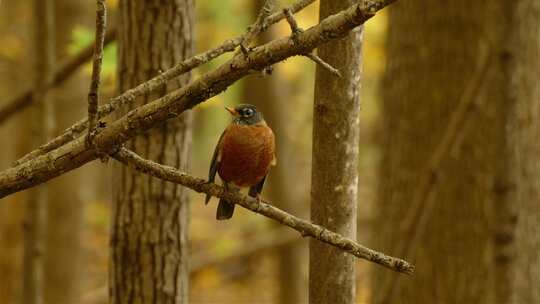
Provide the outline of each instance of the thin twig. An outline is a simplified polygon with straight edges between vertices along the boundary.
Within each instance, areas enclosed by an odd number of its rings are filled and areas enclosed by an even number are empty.
[[[117,153],[112,155],[112,157],[129,166],[139,171],[161,179],[182,185],[200,193],[204,193],[225,199],[229,202],[239,205],[247,209],[272,219],[297,231],[303,236],[308,236],[319,240],[340,249],[357,257],[363,259],[370,261],[397,272],[408,274],[414,273],[414,266],[403,260],[386,255],[361,245],[352,240],[330,231],[319,225],[313,224],[307,221],[294,216],[263,201],[259,202],[255,199],[236,192],[228,192],[222,187],[202,179],[190,176],[170,166],[161,165],[152,161],[144,159],[135,153],[122,147]]]
[[[310,59],[337,77],[341,77],[341,74],[338,69],[335,68],[326,62],[313,52],[305,54],[304,56]],[[289,25],[291,29],[293,39],[300,33],[303,31],[298,25],[295,18],[294,18],[293,14],[290,10],[286,8],[283,12]]]
[[[101,80],[101,72],[103,57],[104,37],[106,30],[106,22],[107,10],[105,0],[97,0],[95,41],[91,81],[88,97],[88,116],[89,126],[88,139],[87,143],[91,144],[91,138],[97,124],[98,118],[99,89]]]
[[[342,76],[339,70],[335,68],[328,63],[326,62],[317,55],[313,53],[310,53],[304,56],[310,59],[325,69],[334,75],[338,77],[342,77]]]
[[[266,20],[269,16],[273,9],[275,4],[275,0],[266,0],[260,10],[255,22],[249,27],[247,32],[244,35],[242,41],[240,45],[240,49],[246,56],[249,51],[249,46],[251,42],[256,35],[262,31],[266,30],[267,26]]]
[[[294,19],[293,12],[288,8],[286,8],[282,10],[290,27],[293,35],[295,35],[301,32],[302,32],[297,23],[295,17]]]
[[[94,44],[91,45],[86,47],[80,51],[57,69],[51,81],[47,83],[45,88],[49,90],[61,84],[77,71],[81,66],[91,59],[93,54]],[[15,114],[25,109],[34,102],[33,95],[35,88],[32,88],[25,91],[10,101],[6,102],[6,105],[0,109],[0,125],[2,124]],[[116,40],[116,29],[112,29],[106,32],[104,44],[106,46]]]
[[[459,134],[472,118],[472,114],[471,107],[479,105],[478,94],[482,86],[489,75],[493,54],[488,49],[488,53],[481,54],[480,65],[460,97],[458,104],[451,116],[439,143],[436,147],[434,152],[431,156],[424,171],[420,178],[419,184],[413,196],[413,200],[408,211],[401,227],[402,232],[405,237],[398,242],[395,252],[399,255],[412,260],[414,251],[424,234],[428,221],[436,203],[435,196],[435,186],[440,182],[440,167],[443,160],[456,145],[460,145],[459,138]],[[397,279],[390,277],[382,285],[382,301],[379,303],[390,303],[397,287]]]
[[[373,6],[366,6],[365,2],[355,4],[336,14],[329,16],[316,25],[308,29],[296,37],[297,43],[293,42],[291,36],[277,39],[255,48],[246,56],[235,56],[215,69],[206,73],[197,79],[166,95],[130,111],[120,118],[101,129],[94,139],[94,146],[90,148],[86,146],[84,138],[78,138],[58,148],[19,165],[0,172],[0,198],[8,195],[40,184],[79,167],[100,157],[100,151],[106,153],[113,153],[119,145],[136,136],[179,115],[185,111],[192,108],[225,90],[240,79],[250,74],[255,70],[259,71],[293,56],[303,55],[320,45],[346,36],[352,30],[373,17],[374,6],[380,8],[394,0],[382,0],[378,2],[369,1]]]
[[[99,118],[104,117],[124,105],[131,102],[140,96],[149,94],[162,87],[168,81],[189,72],[195,68],[212,60],[227,52],[232,52],[244,41],[246,34],[233,39],[227,40],[217,47],[187,59],[159,75],[131,89],[116,97],[110,99],[108,103],[99,107],[98,112]],[[87,127],[87,119],[84,118],[65,130],[58,136],[35,150],[25,155],[14,163],[15,166],[19,165],[38,156],[51,151],[77,138]],[[301,10],[314,2],[316,0],[301,0],[291,5],[289,8],[291,12],[296,12]],[[271,15],[266,19],[265,24],[270,25],[276,23],[286,17],[282,12],[278,12]],[[250,34],[257,36],[263,29],[260,27],[254,27],[254,31]]]

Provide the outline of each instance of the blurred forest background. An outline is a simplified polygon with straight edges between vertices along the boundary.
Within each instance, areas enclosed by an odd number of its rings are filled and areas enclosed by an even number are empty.
[[[525,71],[514,67],[531,65],[540,69],[538,40],[528,28],[539,28],[540,6],[532,1],[521,1],[514,9],[504,0],[476,3],[460,0],[447,6],[433,0],[400,1],[367,22],[363,30],[358,209],[357,242],[416,263],[417,272],[412,278],[399,275],[362,261],[357,261],[357,303],[539,303],[540,294],[532,283],[540,279],[539,241],[538,160],[531,157],[540,149],[530,143],[540,140],[532,122],[538,116],[539,102],[523,104],[517,102],[523,91],[529,98],[540,97],[538,86]],[[206,207],[202,195],[188,190],[191,199],[189,221],[190,303],[273,303],[288,304],[308,302],[308,243],[294,232],[239,207],[232,221],[214,221],[216,198]],[[197,177],[206,177],[213,150],[230,117],[223,107],[241,103],[252,103],[259,106],[277,135],[278,167],[272,170],[262,197],[283,204],[278,207],[303,218],[309,218],[312,117],[315,64],[305,58],[295,57],[274,66],[272,76],[252,76],[242,80],[228,90],[193,109],[193,144],[188,172]],[[44,239],[44,303],[107,303],[112,189],[112,160],[107,164],[94,162],[48,183],[49,198]],[[0,106],[33,85],[33,1],[27,0],[0,0]],[[0,303],[19,303],[23,296],[21,291],[25,221],[29,219],[23,203],[29,194],[25,191],[1,200],[0,207]],[[195,54],[216,46],[228,38],[238,36],[254,21],[263,0],[223,0],[219,1],[196,1],[195,34]],[[55,59],[59,64],[91,44],[94,38],[95,1],[55,0]],[[56,134],[86,115],[86,99],[92,65],[88,63],[53,92],[54,115],[49,118],[48,134]],[[0,150],[0,166],[3,170],[37,145],[31,142],[29,108],[1,124],[0,133],[4,148]],[[103,68],[102,100],[117,95],[117,47],[114,41],[106,47]],[[294,16],[304,29],[318,22],[318,2]],[[291,34],[289,26],[283,20],[259,37],[261,42]],[[118,0],[107,0],[110,28],[115,26],[118,10]],[[231,57],[227,54],[194,71],[194,77],[212,69]],[[289,5],[292,0],[280,0],[277,7]],[[529,205],[520,205],[525,198],[530,198]]]

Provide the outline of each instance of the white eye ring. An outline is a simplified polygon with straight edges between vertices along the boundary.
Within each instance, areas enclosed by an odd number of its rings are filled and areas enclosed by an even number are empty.
[[[254,112],[251,108],[247,108],[243,110],[243,116],[245,117],[249,117],[253,116]]]

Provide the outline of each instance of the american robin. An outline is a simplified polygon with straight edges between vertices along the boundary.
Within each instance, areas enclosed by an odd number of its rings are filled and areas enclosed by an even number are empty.
[[[229,191],[239,191],[245,188],[249,188],[249,195],[260,200],[260,194],[270,167],[276,164],[274,134],[263,118],[262,113],[257,110],[255,106],[248,104],[241,104],[233,108],[225,107],[234,117],[234,120],[229,124],[222,134],[214,151],[209,171],[209,181],[213,183],[217,172],[223,182],[224,187]],[[234,204],[220,198],[215,219],[221,220],[230,219],[234,211]],[[207,194],[205,202],[207,204],[211,197]]]

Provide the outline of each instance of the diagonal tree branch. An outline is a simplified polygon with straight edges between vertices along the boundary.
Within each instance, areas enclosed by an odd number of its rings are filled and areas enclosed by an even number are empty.
[[[187,59],[161,74],[129,90],[114,98],[110,99],[109,103],[99,107],[98,112],[99,119],[104,117],[122,106],[135,100],[137,97],[149,94],[162,87],[166,82],[191,71],[195,68],[212,60],[228,52],[232,52],[245,40],[247,36],[255,36],[265,29],[256,22],[250,28],[249,32],[233,39],[227,40],[217,47]],[[86,118],[79,121],[72,126],[65,130],[58,136],[35,150],[27,154],[15,162],[15,166],[55,149],[77,138],[88,126],[88,121]],[[301,0],[291,5],[288,9],[292,12],[296,12],[302,10],[316,0]],[[283,13],[279,12],[269,16],[263,23],[269,25],[276,23],[286,17]]]
[[[93,54],[94,44],[92,44],[79,52],[62,65],[60,67],[54,74],[52,80],[47,83],[45,88],[49,90],[61,84],[67,79],[84,64],[91,59]],[[31,88],[23,92],[12,100],[7,102],[5,106],[0,109],[0,125],[4,123],[7,119],[31,105],[34,102],[33,95],[35,88]],[[107,46],[116,39],[116,30],[111,28],[105,35],[104,45]]]
[[[205,74],[198,79],[150,103],[144,105],[131,111],[106,127],[94,138],[95,147],[86,147],[83,139],[79,138],[55,150],[12,168],[0,172],[0,198],[47,181],[64,173],[79,167],[99,157],[98,151],[113,152],[120,144],[160,123],[172,118],[223,91],[238,80],[256,70],[262,70],[271,65],[296,55],[302,55],[311,51],[319,45],[345,36],[354,28],[362,24],[373,16],[379,10],[395,0],[386,1],[369,1],[356,4],[341,12],[324,19],[320,23],[297,35],[293,41],[292,37],[277,39],[254,49],[246,56],[236,56],[231,59],[216,69]]]
[[[203,179],[192,177],[170,166],[161,165],[152,161],[144,159],[133,152],[122,147],[118,152],[112,155],[112,157],[125,164],[139,171],[170,182],[180,184],[198,192],[209,194],[239,205],[247,209],[272,219],[297,231],[303,236],[308,236],[338,248],[359,258],[367,260],[397,272],[408,274],[414,273],[414,266],[403,260],[386,255],[361,245],[350,239],[328,230],[321,226],[313,224],[307,221],[294,216],[263,201],[259,203],[257,199],[246,196],[237,192],[227,192],[223,187],[210,183]]]
[[[91,139],[92,133],[97,125],[98,117],[99,89],[101,81],[101,72],[103,57],[104,38],[106,27],[107,10],[105,0],[97,0],[96,20],[95,43],[93,58],[92,74],[91,79],[91,83],[88,95],[88,120],[89,122],[88,143],[91,143]]]

